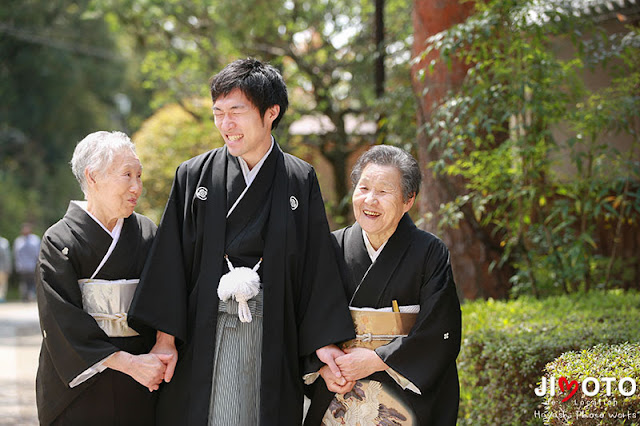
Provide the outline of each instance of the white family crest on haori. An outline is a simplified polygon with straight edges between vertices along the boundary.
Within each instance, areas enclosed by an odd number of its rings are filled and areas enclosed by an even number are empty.
[[[230,261],[227,255],[224,255],[229,268],[229,272],[223,275],[220,279],[218,290],[219,299],[225,302],[232,298],[238,302],[238,316],[241,322],[251,322],[252,318],[247,301],[259,294],[261,282],[257,271],[262,261],[262,257],[252,269],[247,267],[234,267]]]
[[[195,194],[197,198],[204,201],[207,200],[208,190],[206,187],[202,187],[202,186],[197,188]]]
[[[296,197],[295,196],[291,196],[290,199],[290,205],[292,210],[296,210],[299,204],[299,203]]]

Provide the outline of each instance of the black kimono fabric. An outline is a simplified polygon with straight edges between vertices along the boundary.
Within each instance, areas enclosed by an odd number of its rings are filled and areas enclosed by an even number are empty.
[[[43,338],[36,381],[38,415],[41,424],[48,425],[61,415],[66,420],[58,419],[64,424],[82,424],[84,414],[91,414],[90,425],[117,425],[153,424],[154,395],[126,374],[107,369],[72,389],[68,385],[76,376],[114,352],[121,350],[134,354],[147,353],[154,342],[154,333],[141,330],[142,336],[113,338],[108,337],[89,314],[83,311],[79,279],[90,278],[106,253],[112,241],[107,232],[78,205],[71,202],[65,216],[45,232],[42,241],[37,270],[37,300]],[[110,280],[139,278],[156,231],[156,225],[146,217],[134,213],[125,219],[119,240],[110,257],[95,278]]]
[[[227,228],[226,214],[232,200],[227,201],[227,148],[223,147],[192,158],[178,168],[171,192],[150,257],[141,281],[141,290],[133,301],[128,322],[135,328],[143,324],[175,336],[178,342],[179,359],[173,379],[160,390],[157,415],[159,424],[206,425],[210,401],[218,301],[217,288],[220,277],[226,270],[224,259]],[[319,188],[313,168],[303,161],[285,153],[275,144],[271,153],[275,164],[271,183],[270,209],[264,236],[264,251],[261,271],[264,294],[264,310],[260,412],[260,425],[300,425],[302,416],[303,382],[303,359],[320,347],[352,338],[354,332],[343,291]],[[245,221],[245,226],[251,226],[250,189],[231,216]],[[268,167],[259,172],[252,187],[268,174]]]
[[[271,208],[272,184],[276,169],[277,152],[272,151],[261,167],[259,176],[254,181],[238,205],[226,220],[225,233],[225,254],[228,255],[234,267],[246,267],[253,268],[264,254],[265,238]],[[227,152],[227,205],[233,205],[246,185],[244,177],[237,159]],[[228,272],[228,265],[224,261],[222,274]],[[262,277],[262,266],[256,272]]]
[[[459,400],[459,385],[455,360],[459,352],[461,335],[461,312],[449,261],[449,252],[443,242],[433,235],[418,229],[406,213],[401,219],[395,232],[390,238],[374,264],[372,264],[363,239],[362,229],[358,223],[334,232],[339,258],[344,260],[341,269],[349,298],[353,297],[351,307],[391,308],[393,299],[401,306],[420,304],[420,310],[416,323],[407,337],[397,339],[375,350],[381,359],[395,371],[411,381],[421,391],[421,395],[398,387],[404,400],[414,411],[421,425],[456,425]],[[333,395],[326,388],[323,380],[317,379],[312,388],[312,405],[304,422],[308,425],[319,425]],[[386,372],[379,372],[367,377],[380,382],[395,383]]]

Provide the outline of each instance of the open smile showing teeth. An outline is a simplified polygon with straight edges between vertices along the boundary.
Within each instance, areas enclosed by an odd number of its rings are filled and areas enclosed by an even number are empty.
[[[370,216],[380,216],[380,213],[375,212],[367,210],[364,210],[365,215]]]
[[[228,136],[228,138],[230,141],[235,141],[240,139],[241,137],[242,139],[242,135],[232,135]]]

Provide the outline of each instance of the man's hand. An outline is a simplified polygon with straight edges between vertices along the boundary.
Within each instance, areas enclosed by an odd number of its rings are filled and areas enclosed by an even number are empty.
[[[342,394],[349,392],[353,387],[356,383],[353,381],[346,381],[343,377],[337,378],[327,365],[325,365],[318,371],[324,380],[328,390],[335,393]]]
[[[316,354],[320,360],[327,365],[330,370],[336,378],[341,378],[342,376],[340,369],[336,364],[335,358],[345,355],[343,351],[335,345],[331,344],[323,347],[316,350]]]
[[[166,367],[163,378],[166,383],[170,382],[173,376],[178,358],[178,353],[175,344],[175,337],[160,331],[157,331],[156,339],[156,343],[149,353],[159,355],[171,355],[171,357],[160,358],[166,360],[165,365]]]
[[[357,380],[367,377],[372,374],[379,371],[384,371],[389,368],[387,364],[383,362],[376,352],[370,349],[362,348],[350,348],[345,350],[346,355],[336,358],[335,361],[341,372],[343,377],[348,381],[354,382]]]

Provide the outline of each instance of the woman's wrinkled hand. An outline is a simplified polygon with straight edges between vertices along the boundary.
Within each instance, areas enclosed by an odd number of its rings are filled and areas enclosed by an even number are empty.
[[[336,377],[335,373],[325,364],[319,371],[320,374],[323,379],[324,380],[328,390],[335,393],[342,394],[349,392],[353,387],[355,385],[355,381],[348,381],[343,377]]]
[[[170,362],[173,355],[159,354],[151,354],[133,355],[123,351],[119,351],[114,354],[105,361],[104,365],[109,368],[119,371],[130,376],[139,383],[148,388],[150,392],[157,390],[165,375],[166,364]]]
[[[335,358],[335,361],[340,370],[342,375],[347,381],[352,382],[367,377],[372,374],[379,371],[384,371],[389,368],[382,360],[375,351],[365,348],[350,348],[344,350],[345,355]]]
[[[173,355],[161,354],[144,354],[135,356],[132,365],[132,371],[128,374],[141,384],[145,386],[151,391],[157,390],[165,375],[166,365],[173,357]]]

